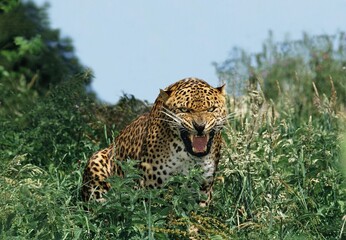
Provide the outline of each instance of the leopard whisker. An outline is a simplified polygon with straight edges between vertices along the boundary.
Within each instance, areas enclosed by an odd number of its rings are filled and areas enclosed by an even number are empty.
[[[171,120],[170,120],[163,118],[157,118],[168,123],[172,125],[173,126],[179,126],[177,127],[181,126],[178,122]]]
[[[165,110],[160,112],[162,112],[162,113],[169,117],[173,120],[176,121],[176,122],[181,124],[181,123],[183,120],[171,111],[166,108],[162,108]]]

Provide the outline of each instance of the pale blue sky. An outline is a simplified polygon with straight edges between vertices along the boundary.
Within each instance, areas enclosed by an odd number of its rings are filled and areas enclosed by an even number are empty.
[[[92,87],[100,99],[110,103],[115,103],[123,93],[134,94],[137,98],[151,102],[157,97],[159,90],[180,79],[192,76],[204,79],[214,86],[219,84],[212,62],[221,62],[227,59],[228,55],[233,47],[240,47],[251,53],[260,51],[263,41],[267,38],[269,29],[273,31],[275,40],[282,41],[287,37],[291,39],[299,39],[304,31],[310,34],[334,34],[338,31],[345,30],[346,16],[346,0],[340,0],[198,0],[88,0],[33,0],[40,5],[46,2],[50,3],[49,14],[52,28],[60,28],[63,36],[71,37],[76,50],[76,54],[83,64],[93,69],[95,76]]]

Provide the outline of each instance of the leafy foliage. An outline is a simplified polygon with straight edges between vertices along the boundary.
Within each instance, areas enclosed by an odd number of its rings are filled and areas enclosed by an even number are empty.
[[[18,6],[19,2],[19,0],[3,0],[0,4],[0,13],[7,12],[11,11],[11,10],[17,6]]]
[[[41,93],[46,92],[51,85],[56,85],[71,75],[81,72],[83,68],[74,54],[74,50],[70,39],[66,38],[61,38],[59,31],[50,29],[46,10],[47,6],[38,9],[34,3],[28,2],[19,4],[10,11],[0,15],[0,28],[1,32],[0,39],[0,65],[7,69],[14,69],[10,73],[12,79],[19,79],[21,75],[30,85]]]

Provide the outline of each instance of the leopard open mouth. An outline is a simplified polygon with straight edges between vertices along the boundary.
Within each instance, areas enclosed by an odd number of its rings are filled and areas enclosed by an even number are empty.
[[[209,154],[215,132],[213,131],[212,130],[209,134],[201,135],[193,135],[186,131],[181,131],[181,137],[185,145],[187,152],[188,152],[193,155],[199,157],[205,156],[205,155]]]

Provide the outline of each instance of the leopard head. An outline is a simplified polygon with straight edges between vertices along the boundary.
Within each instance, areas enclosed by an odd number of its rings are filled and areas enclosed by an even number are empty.
[[[215,134],[221,131],[226,121],[227,116],[225,94],[225,85],[217,88],[213,88],[209,84],[202,80],[194,78],[190,78],[181,80],[165,89],[160,91],[160,97],[163,103],[162,106],[162,112],[166,121],[171,129],[178,133],[185,146],[187,152],[194,156],[201,157],[209,154]]]

